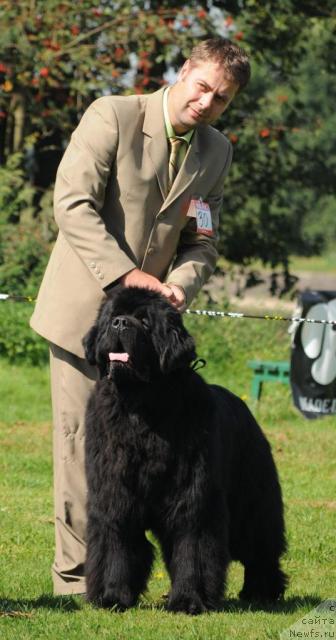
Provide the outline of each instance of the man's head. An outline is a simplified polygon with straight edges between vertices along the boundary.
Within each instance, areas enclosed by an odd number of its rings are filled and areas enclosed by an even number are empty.
[[[229,105],[235,95],[245,87],[250,77],[250,67],[247,55],[241,48],[227,39],[221,38],[216,38],[203,41],[194,47],[189,58],[184,64],[179,74],[177,82],[170,90],[168,100],[168,110],[172,125],[176,133],[180,134],[200,124],[210,124],[219,118]]]

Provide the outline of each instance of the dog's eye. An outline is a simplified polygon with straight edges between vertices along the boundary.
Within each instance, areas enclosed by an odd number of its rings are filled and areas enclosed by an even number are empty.
[[[143,327],[147,330],[149,330],[150,326],[149,320],[145,317],[143,317],[142,319],[141,317],[141,322]]]

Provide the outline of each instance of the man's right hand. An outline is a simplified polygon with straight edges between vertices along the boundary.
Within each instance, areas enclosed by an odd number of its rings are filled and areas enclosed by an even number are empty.
[[[126,287],[141,287],[155,291],[159,293],[165,297],[175,306],[176,302],[175,294],[170,287],[162,283],[155,277],[142,271],[137,268],[135,268],[130,271],[120,278],[119,282]]]

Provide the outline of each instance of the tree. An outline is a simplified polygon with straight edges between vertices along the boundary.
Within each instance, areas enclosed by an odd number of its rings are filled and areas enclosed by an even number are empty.
[[[304,23],[293,49],[296,53],[290,73],[289,60],[285,60],[285,65],[272,72],[264,65],[255,70],[254,79],[248,95],[243,97],[240,122],[235,111],[229,112],[225,127],[235,147],[235,161],[227,183],[227,206],[222,225],[222,253],[235,263],[246,264],[257,258],[274,267],[281,263],[287,271],[291,254],[312,255],[320,252],[328,240],[327,230],[320,225],[310,223],[325,207],[325,197],[334,193],[334,180],[336,149],[332,132],[336,123],[333,106],[336,89],[336,81],[330,62],[335,60],[331,48],[332,36],[335,32],[335,20],[312,18]],[[330,212],[330,198],[326,204]],[[333,221],[334,235],[336,226]]]
[[[146,2],[140,1],[115,3],[108,0],[82,0],[79,6],[69,0],[25,0],[19,1],[3,0],[0,10],[0,96],[1,158],[4,163],[6,156],[34,144],[41,156],[50,146],[62,148],[61,141],[68,136],[86,107],[95,97],[105,93],[141,92],[156,89],[164,83],[162,76],[170,65],[176,67],[190,48],[195,37],[204,37],[215,32],[205,10],[195,0],[185,8],[178,2],[152,2],[151,10],[145,10]]]

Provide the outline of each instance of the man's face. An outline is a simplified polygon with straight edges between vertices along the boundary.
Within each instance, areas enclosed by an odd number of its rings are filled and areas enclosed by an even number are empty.
[[[200,124],[210,124],[217,120],[226,109],[234,97],[239,87],[225,72],[218,63],[210,61],[200,61],[192,65],[188,59],[182,67],[177,83],[170,90],[168,96],[168,110],[172,126],[177,134],[181,134]]]

